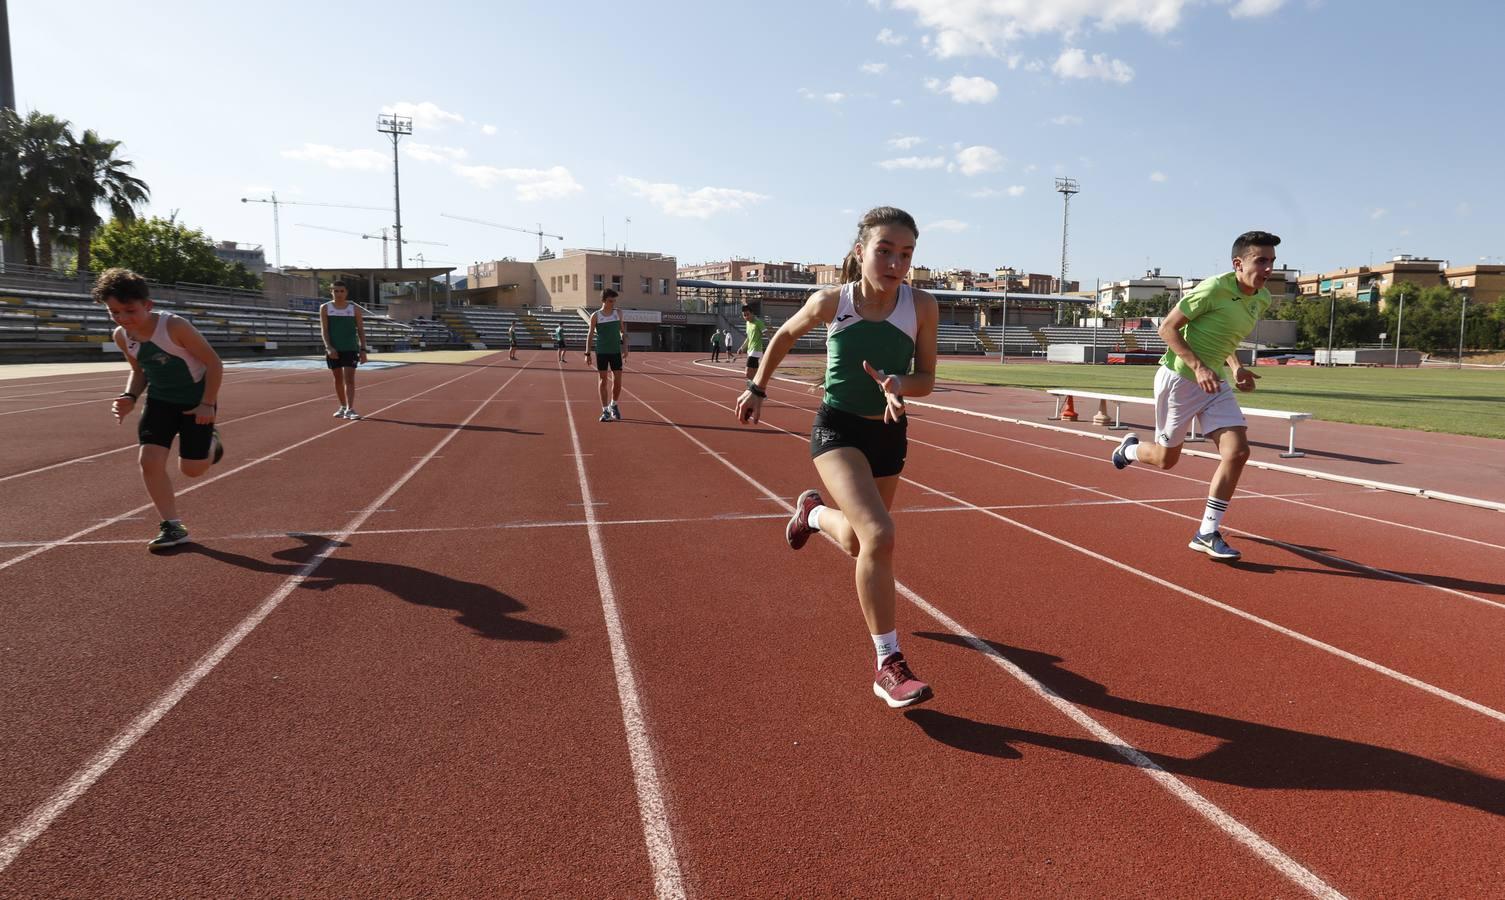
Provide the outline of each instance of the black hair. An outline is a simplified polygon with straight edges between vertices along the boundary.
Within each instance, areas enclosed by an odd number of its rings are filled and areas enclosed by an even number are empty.
[[[608,288],[603,290],[601,296],[603,301],[610,299],[614,299],[619,296],[617,291],[613,289]]]
[[[1269,232],[1255,230],[1243,233],[1235,240],[1232,246],[1232,258],[1242,258],[1250,247],[1277,247],[1281,242],[1281,238]]]
[[[92,291],[92,296],[95,301],[104,303],[109,299],[114,299],[120,302],[140,302],[150,300],[147,280],[136,272],[122,267],[111,267],[100,274]]]

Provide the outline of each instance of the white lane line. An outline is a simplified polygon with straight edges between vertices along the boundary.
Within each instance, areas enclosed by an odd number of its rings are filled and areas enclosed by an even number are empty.
[[[1039,681],[996,651],[993,647],[902,583],[895,581],[899,593],[953,634],[987,655],[1005,671],[1076,724],[1155,781],[1160,786],[1292,882],[1316,897],[1341,899],[1343,895],[1285,853],[1181,780],[1156,764],[1142,752],[1118,736],[1080,708],[1057,695]],[[777,498],[790,514],[794,506],[723,457],[715,456],[718,461],[769,497]],[[637,401],[689,440],[706,450],[703,443],[639,398]],[[796,434],[774,426],[768,426],[797,438]],[[828,544],[835,545],[827,534]]]
[[[479,525],[362,529],[356,535],[401,535],[551,528],[580,528],[587,524],[584,519],[571,520],[489,523]],[[603,527],[624,526],[710,524],[771,519],[785,520],[785,513],[723,513],[714,515],[667,518],[598,519],[597,524]],[[979,507],[986,510],[1062,510],[1147,503],[1202,503],[1206,498],[1200,496],[1136,501],[1098,500],[1056,503],[991,505]],[[317,536],[331,533],[313,527],[275,531],[198,536],[194,540],[213,541],[279,539],[291,534],[307,534]],[[907,506],[894,509],[895,515],[969,513],[973,510],[952,505],[940,506]],[[58,548],[139,544],[139,538],[96,540],[78,540],[60,544]],[[0,549],[23,549],[57,543],[49,540],[0,541]],[[770,498],[757,497],[758,502],[770,502]],[[143,520],[142,515],[130,519]]]
[[[1312,637],[1192,590],[1054,535],[956,497],[943,491],[935,492],[957,503],[1083,555],[1197,601],[1221,610],[1404,684],[1498,721],[1505,722],[1505,713]],[[721,404],[678,385],[660,382],[720,407]],[[799,440],[806,438],[765,421],[760,423]],[[901,476],[905,482],[923,490],[935,490],[910,478]]]
[[[159,721],[300,585],[374,512],[380,508],[429,461],[427,456],[414,465],[353,519],[297,572],[289,578],[199,660],[87,763],[0,841],[0,874],[61,815],[82,796]],[[461,425],[452,429],[434,448],[434,454],[462,431],[465,425],[485,408],[490,399],[480,404]],[[493,395],[502,391],[525,369],[526,364],[504,382]]]
[[[635,785],[641,822],[654,879],[656,896],[660,898],[684,898],[686,893],[674,844],[667,806],[660,783],[660,769],[645,718],[606,558],[604,543],[594,512],[595,504],[581,454],[581,446],[570,404],[566,402],[564,409],[575,453],[575,465],[583,502],[596,579],[601,600]],[[559,380],[565,399],[570,399],[562,368]]]
[[[40,473],[96,459],[105,456],[138,448],[140,444],[132,444],[68,460],[0,477],[0,483],[10,480]],[[259,412],[217,422],[218,425],[227,425],[245,421],[287,409],[329,399],[326,392],[317,397],[288,404]],[[418,372],[414,372],[394,377],[369,386],[364,389],[369,390],[400,380],[415,376]]]
[[[112,395],[105,393],[104,395],[85,400],[48,406],[29,408],[4,412],[0,415],[14,415],[94,403],[102,404],[104,400],[112,399]],[[276,378],[286,376],[271,376],[265,377],[232,379],[228,377],[224,379],[222,386],[226,388],[235,386],[272,380]],[[0,402],[8,401],[28,396],[43,396],[42,395],[21,395],[10,397],[0,397]],[[49,392],[45,393],[78,393],[85,389],[72,389],[67,391]],[[109,391],[108,387],[100,390]]]
[[[354,420],[345,422],[275,451],[273,457],[261,457],[214,476],[199,480],[177,491],[175,496],[181,496],[260,464],[266,460],[357,424]],[[0,562],[1,571],[56,547],[63,546],[81,537],[153,508],[153,504],[148,503],[98,523],[59,540],[50,542],[11,559]],[[420,392],[413,396],[420,396],[477,373],[482,369],[476,369]],[[377,409],[376,414],[406,402],[406,398]]]

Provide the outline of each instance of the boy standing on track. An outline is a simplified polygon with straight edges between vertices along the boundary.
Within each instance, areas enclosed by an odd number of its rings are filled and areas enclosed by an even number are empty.
[[[348,300],[348,289],[345,281],[337,280],[331,286],[331,300],[320,306],[320,323],[327,365],[331,371],[339,404],[334,417],[356,420],[362,417],[354,411],[356,366],[367,362],[366,344],[364,332],[364,309]]]
[[[517,346],[516,339],[516,322],[514,321],[509,326],[507,334],[509,350],[509,360],[517,360],[516,350]]]
[[[750,380],[757,372],[764,349],[764,323],[755,316],[751,306],[743,305],[742,310],[743,317],[746,324],[746,335],[739,349],[746,351],[746,362],[747,376]],[[731,359],[735,359],[735,351]]]
[[[214,423],[224,368],[219,357],[189,321],[171,313],[154,313],[146,279],[128,269],[112,268],[101,274],[93,290],[93,300],[106,306],[116,326],[111,337],[130,363],[131,371],[125,391],[112,401],[112,412],[120,423],[131,412],[144,390],[147,398],[138,426],[139,460],[143,481],[161,520],[157,537],[148,544],[150,550],[160,550],[188,541],[188,532],[177,515],[174,490],[165,466],[175,436],[179,441],[179,470],[190,479],[202,475],[224,455]]]
[[[557,324],[553,335],[557,351],[557,359],[561,362],[565,361],[566,355],[565,339],[564,338],[565,332],[562,323]]]
[[[714,329],[710,337],[710,340],[713,362],[719,362],[722,345],[722,336],[719,329]]]
[[[1113,464],[1120,470],[1137,460],[1167,471],[1178,462],[1184,437],[1193,418],[1199,418],[1202,432],[1217,445],[1221,461],[1211,481],[1202,523],[1188,546],[1218,560],[1234,561],[1242,555],[1224,541],[1219,528],[1249,454],[1246,421],[1223,370],[1225,365],[1239,391],[1254,391],[1258,375],[1243,367],[1236,354],[1239,343],[1246,338],[1272,302],[1264,285],[1273,269],[1280,238],[1268,232],[1252,231],[1239,235],[1232,247],[1233,271],[1203,281],[1193,288],[1162,322],[1158,332],[1168,347],[1155,377],[1156,436],[1154,444],[1140,445],[1136,435],[1129,433],[1111,455]]]
[[[623,363],[627,355],[627,348],[620,315],[615,309],[615,301],[618,295],[615,290],[608,288],[602,291],[602,308],[590,316],[587,336],[585,358],[588,364],[594,348],[599,381],[599,393],[603,409],[599,421],[604,422],[622,419],[617,402],[621,392]],[[607,385],[607,368],[612,372],[612,387],[609,395]]]

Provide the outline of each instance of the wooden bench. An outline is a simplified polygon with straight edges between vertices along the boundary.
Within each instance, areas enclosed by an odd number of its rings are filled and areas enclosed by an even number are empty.
[[[1101,411],[1107,403],[1114,403],[1114,420],[1111,429],[1122,430],[1120,411],[1122,404],[1127,403],[1154,406],[1154,399],[1063,388],[1056,388],[1045,391],[1056,397],[1056,405],[1052,420],[1060,420],[1063,403],[1069,397],[1100,400],[1100,414],[1106,420],[1106,413]],[[1296,423],[1314,417],[1310,413],[1275,410],[1247,407],[1240,407],[1245,416],[1269,417],[1286,421],[1289,427],[1288,450],[1279,454],[1283,458],[1300,458],[1306,455],[1295,447]],[[1188,435],[1189,440],[1202,440],[1198,435],[1198,419],[1193,419]]]

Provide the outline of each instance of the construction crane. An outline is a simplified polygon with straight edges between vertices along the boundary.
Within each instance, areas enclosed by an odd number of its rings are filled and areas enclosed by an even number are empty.
[[[303,223],[294,223],[299,227],[303,227],[356,236],[366,239],[380,239],[382,243],[383,268],[388,267],[388,254],[387,241],[396,239],[388,237],[386,227],[381,228],[378,233],[369,234],[342,229],[314,225]],[[421,244],[433,246],[449,246],[443,243],[415,240],[404,238],[402,244]]]
[[[275,192],[271,192],[270,199],[241,197],[241,203],[257,202],[269,204],[273,206],[274,220],[274,239],[275,261],[277,268],[281,269],[280,252],[280,223],[279,206],[284,205],[317,206],[335,208],[344,208],[387,212],[386,208],[378,208],[345,204],[336,204],[305,201],[295,201],[279,200]]]
[[[529,229],[506,225],[478,219],[442,213],[439,214],[444,217],[475,224],[479,224],[502,229],[536,235],[539,242],[539,259],[544,258],[544,247],[543,238],[548,237],[563,241],[563,236],[542,231],[541,224],[535,229]]]

